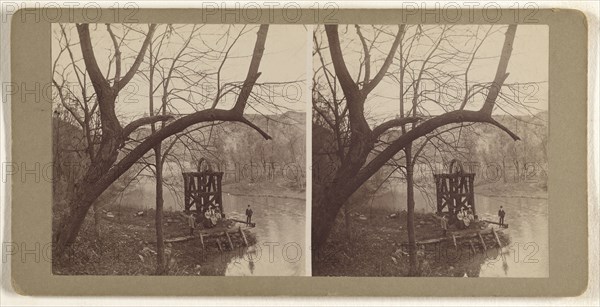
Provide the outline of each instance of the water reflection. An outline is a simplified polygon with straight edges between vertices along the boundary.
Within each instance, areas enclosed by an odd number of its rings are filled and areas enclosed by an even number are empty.
[[[508,235],[511,241],[509,245],[502,248],[502,265],[494,261],[487,261],[482,265],[480,276],[485,277],[549,277],[548,246],[548,214],[547,199],[508,197],[504,198],[479,196],[476,195],[476,202],[479,212],[486,213],[483,218],[494,219],[498,218],[494,214],[502,205],[507,213],[506,222],[510,227],[503,231]]]
[[[224,275],[243,276],[247,275],[262,276],[298,276],[305,275],[305,255],[306,251],[305,240],[305,200],[270,197],[236,196],[224,193],[223,200],[230,218],[244,219],[243,215],[248,204],[254,210],[253,221],[257,226],[251,230],[257,236],[257,244],[246,249],[235,255],[228,265]]]

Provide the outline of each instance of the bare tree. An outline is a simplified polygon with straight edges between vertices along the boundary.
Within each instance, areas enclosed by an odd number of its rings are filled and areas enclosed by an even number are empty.
[[[507,70],[517,25],[511,25],[507,28],[494,79],[486,84],[472,84],[467,78],[472,59],[459,52],[452,53],[450,48],[457,48],[448,43],[451,39],[445,34],[448,29],[442,29],[436,37],[425,32],[422,26],[412,26],[411,35],[407,35],[409,26],[399,24],[393,33],[374,26],[372,38],[367,40],[362,26],[355,26],[356,36],[362,47],[358,75],[353,77],[347,66],[347,49],[342,50],[338,25],[325,25],[324,30],[328,43],[318,41],[316,35],[315,52],[319,60],[316,91],[313,95],[313,108],[318,116],[316,122],[320,122],[330,129],[335,139],[338,165],[328,181],[314,189],[313,203],[312,244],[317,248],[321,248],[326,241],[334,221],[341,207],[354,192],[398,153],[404,150],[407,170],[407,179],[412,178],[414,159],[412,143],[444,126],[466,122],[488,123],[498,127],[510,135],[515,141],[520,138],[493,118],[492,112],[508,75]],[[373,125],[373,119],[370,124],[365,108],[365,103],[373,97],[373,91],[385,78],[390,76],[390,68],[396,62],[397,71],[391,75],[401,75],[397,81],[400,86],[401,108],[400,116]],[[431,98],[421,86],[422,80],[428,79],[439,88],[445,82],[462,78],[469,89],[464,97],[451,97],[444,101],[437,101],[443,111],[440,115],[427,114],[420,102]],[[431,43],[430,51],[417,61],[409,60],[408,52],[419,43],[419,39],[428,39]],[[462,61],[461,72],[444,72],[441,68],[444,62],[452,59]],[[484,95],[484,102],[478,110],[466,110],[467,101],[478,93]],[[382,51],[375,41],[377,37],[389,37],[391,43],[389,49]],[[402,128],[397,136],[389,140],[382,140],[381,136],[396,128]],[[409,215],[414,214],[414,196],[409,189],[408,204]],[[375,52],[384,57],[376,62],[372,57]],[[414,249],[414,231],[408,235]],[[325,49],[329,49],[329,58],[324,55]],[[437,80],[433,79],[437,74],[441,77]],[[476,48],[469,53],[476,54]],[[402,88],[406,82],[408,88]],[[411,256],[411,262],[417,261]],[[409,217],[409,233],[411,228]],[[376,64],[379,69],[375,71]]]
[[[259,68],[263,53],[269,25],[262,25],[258,28],[256,41],[245,80],[241,83],[234,106],[230,109],[218,109],[218,100],[212,108],[200,110],[184,116],[176,117],[163,114],[139,118],[123,126],[115,111],[115,102],[119,94],[138,71],[148,49],[157,26],[149,25],[142,45],[136,52],[135,59],[127,72],[122,75],[122,61],[121,46],[117,39],[113,39],[114,64],[115,70],[111,78],[104,75],[96,60],[90,35],[89,24],[77,24],[77,29],[81,51],[87,74],[93,86],[98,109],[101,127],[98,137],[98,144],[94,146],[91,161],[80,184],[76,186],[74,196],[69,202],[70,213],[61,221],[55,240],[56,254],[62,255],[66,247],[74,242],[89,209],[97,198],[116,180],[150,150],[153,149],[165,139],[180,132],[193,125],[204,122],[225,121],[241,122],[256,130],[266,139],[271,139],[268,134],[244,117],[244,111],[253,87],[260,75]],[[119,153],[132,132],[141,126],[170,121],[161,128],[152,133],[119,159]],[[106,25],[107,32],[112,32],[111,26]]]

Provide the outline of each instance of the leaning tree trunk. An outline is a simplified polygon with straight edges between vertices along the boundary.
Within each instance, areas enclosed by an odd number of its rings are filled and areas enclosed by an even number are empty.
[[[350,178],[354,179],[358,172],[358,168],[347,167],[337,171],[335,180],[320,187],[315,187],[313,191],[312,236],[312,243],[313,249],[318,250],[325,244],[333,227],[336,218],[341,209],[347,202],[349,198],[364,181],[351,180]]]
[[[335,189],[327,188],[322,191],[315,193],[313,201],[312,226],[312,245],[316,252],[324,245],[327,240],[332,228],[337,215],[345,200],[342,199],[336,196]]]
[[[96,155],[88,168],[81,181],[75,185],[74,194],[69,203],[69,213],[62,222],[57,233],[56,240],[56,252],[61,255],[65,248],[74,242],[84,222],[89,209],[106,188],[96,184],[109,170],[118,158],[118,149],[121,142],[121,128],[117,121],[117,125],[112,125],[108,124],[102,127],[103,136]],[[111,95],[97,97],[105,104],[114,104],[117,96]]]
[[[64,219],[60,226],[55,239],[57,243],[56,245],[58,254],[61,254],[67,246],[75,242],[75,240],[83,224],[89,209],[95,200],[87,196],[93,194],[96,188],[92,185],[88,185],[82,182],[81,186],[76,187],[74,196],[69,203],[69,212]]]

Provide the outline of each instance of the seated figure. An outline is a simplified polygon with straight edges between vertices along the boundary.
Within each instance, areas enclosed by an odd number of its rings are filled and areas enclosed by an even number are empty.
[[[457,217],[459,225],[459,228],[464,229],[464,228],[468,228],[470,225],[471,221],[475,220],[474,219],[473,215],[468,213],[467,211],[466,213],[462,207],[458,213],[457,212]]]

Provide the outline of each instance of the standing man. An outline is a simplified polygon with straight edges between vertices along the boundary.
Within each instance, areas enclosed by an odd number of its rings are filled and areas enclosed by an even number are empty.
[[[505,211],[504,210],[502,206],[501,206],[498,212],[499,222],[500,226],[504,226]]]
[[[246,221],[246,222],[249,227],[251,224],[251,220],[253,213],[252,208],[251,210],[250,206],[249,204],[246,210],[246,218],[247,216]]]

